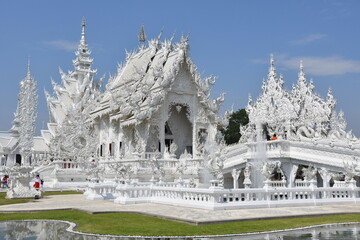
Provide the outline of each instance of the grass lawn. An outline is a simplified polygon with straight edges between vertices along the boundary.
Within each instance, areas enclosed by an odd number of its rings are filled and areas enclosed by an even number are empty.
[[[62,195],[75,194],[83,194],[83,192],[75,191],[44,191],[46,192],[42,192],[42,196],[58,195]]]
[[[7,220],[42,219],[53,219],[70,221],[78,224],[78,230],[83,232],[103,234],[122,235],[145,235],[149,236],[164,235],[170,236],[199,235],[230,234],[274,230],[307,226],[328,223],[355,222],[360,222],[360,214],[326,216],[318,217],[294,218],[289,218],[266,220],[246,221],[204,225],[198,226],[146,216],[130,213],[119,213],[89,214],[84,212],[73,210],[66,210],[62,211],[49,211],[30,213],[0,213],[0,221]]]

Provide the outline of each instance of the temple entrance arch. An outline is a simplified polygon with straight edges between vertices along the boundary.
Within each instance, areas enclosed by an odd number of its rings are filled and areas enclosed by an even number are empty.
[[[177,144],[177,149],[175,154],[178,159],[182,153],[186,152],[192,154],[192,147],[193,149],[192,143],[193,135],[192,131],[193,127],[191,122],[189,120],[189,115],[190,115],[188,106],[184,104],[174,104],[169,107],[169,117],[164,127],[165,135],[165,144],[167,148],[173,143]]]
[[[15,163],[21,165],[22,161],[22,156],[20,154],[16,154],[16,158],[15,161],[16,159]]]

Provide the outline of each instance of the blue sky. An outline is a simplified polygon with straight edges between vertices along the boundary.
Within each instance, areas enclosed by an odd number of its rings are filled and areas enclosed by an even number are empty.
[[[360,21],[360,1],[313,1],[309,0],[299,1],[278,0],[272,1],[223,1],[186,0],[176,1],[117,1],[113,0],[101,1],[70,0],[58,1],[45,0],[25,1],[12,0],[0,2],[0,103],[0,130],[10,130],[16,108],[19,83],[26,75],[28,56],[31,60],[31,71],[37,82],[39,98],[37,132],[48,119],[48,113],[43,89],[51,90],[50,78],[60,83],[59,66],[65,71],[73,69],[74,50],[80,38],[82,15],[87,19],[87,40],[94,59],[94,68],[98,69],[98,76],[115,74],[117,63],[125,60],[125,49],[132,50],[138,46],[137,37],[140,26],[144,24],[147,38],[155,38],[163,28],[163,38],[170,38],[175,32],[175,40],[179,40],[182,33],[190,33],[190,53],[202,76],[215,75],[219,77],[213,89],[213,96],[217,97],[221,92],[227,92],[223,110],[228,109],[233,103],[236,110],[246,105],[249,93],[255,98],[260,94],[262,80],[267,74],[270,53],[274,54],[278,73],[282,73],[288,90],[297,79],[299,61],[302,59],[308,79],[313,79],[316,92],[325,97],[330,86],[337,101],[337,110],[344,110],[349,129],[353,129],[355,134],[360,138],[360,32],[358,28]]]

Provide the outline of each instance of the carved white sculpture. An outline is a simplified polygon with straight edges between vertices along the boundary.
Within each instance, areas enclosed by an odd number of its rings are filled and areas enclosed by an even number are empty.
[[[345,132],[346,125],[343,112],[337,114],[335,110],[336,102],[329,88],[326,100],[323,99],[314,92],[314,86],[312,81],[308,82],[306,78],[302,61],[300,64],[300,70],[297,85],[293,86],[291,92],[285,91],[283,87],[284,82],[282,77],[278,78],[275,69],[273,57],[271,56],[269,73],[266,81],[263,82],[263,93],[254,104],[250,96],[246,110],[249,116],[249,124],[246,126],[241,126],[240,131],[242,135],[241,142],[251,141],[255,133],[256,125],[259,120],[261,124],[266,127],[268,132],[271,136],[275,134],[284,139],[298,140],[311,139],[316,143],[316,139],[327,138],[335,138],[343,140],[356,141],[353,135]]]
[[[316,175],[318,171],[319,170],[315,167],[311,165],[306,168],[303,168],[302,171],[303,172],[302,176],[303,176],[305,181],[315,180],[316,179]]]
[[[27,75],[25,79],[20,82],[20,91],[18,97],[18,101],[17,110],[15,114],[14,124],[11,130],[12,134],[19,137],[18,144],[20,153],[23,159],[22,165],[29,166],[31,163],[31,157],[33,150],[33,140],[35,129],[35,123],[37,114],[36,112],[38,95],[37,97],[36,81],[31,77],[30,68],[30,61],[28,65]]]
[[[60,72],[62,83],[62,87],[53,81],[54,96],[50,96],[46,91],[45,94],[47,99],[50,115],[50,120],[57,125],[53,138],[51,140],[50,148],[54,156],[61,159],[65,158],[69,159],[88,160],[94,155],[98,145],[98,136],[97,130],[92,123],[89,117],[90,111],[96,107],[100,91],[101,84],[103,77],[98,81],[93,80],[97,70],[92,70],[91,67],[93,60],[89,57],[91,53],[87,45],[85,31],[85,19],[82,20],[82,29],[81,38],[78,49],[76,53],[77,58],[72,62],[75,70],[66,74],[61,69]]]
[[[223,139],[220,135],[220,131],[216,134],[217,138],[213,141],[208,135],[208,138],[205,144],[204,151],[204,166],[215,178],[218,182],[218,186],[222,187],[224,183],[224,173],[223,175],[224,162],[225,158],[224,157],[226,153],[225,144]]]

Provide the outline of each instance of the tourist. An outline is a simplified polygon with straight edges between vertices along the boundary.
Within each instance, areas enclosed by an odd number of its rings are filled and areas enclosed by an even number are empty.
[[[39,191],[40,189],[41,180],[39,174],[37,174],[34,180],[34,185],[33,185],[35,189],[35,190]]]
[[[271,139],[272,140],[277,140],[278,139],[275,133]]]
[[[8,180],[9,176],[8,175],[4,175],[4,177],[2,179],[2,187],[5,188],[5,187],[8,188]]]

